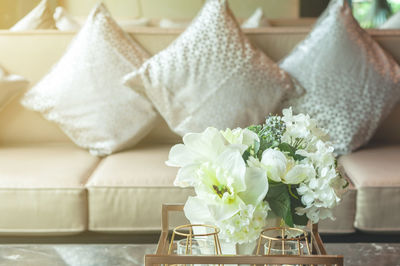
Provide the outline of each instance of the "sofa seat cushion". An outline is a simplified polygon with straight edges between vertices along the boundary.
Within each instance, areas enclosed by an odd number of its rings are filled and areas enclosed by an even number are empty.
[[[319,221],[319,230],[321,233],[336,234],[342,234],[353,233],[356,231],[354,226],[354,222],[356,210],[356,196],[357,192],[354,186],[351,183],[348,190],[342,197],[341,203],[332,210],[335,220],[327,219]]]
[[[171,145],[157,145],[137,147],[133,150],[124,152],[109,156],[102,161],[88,182],[89,214],[89,230],[100,232],[153,232],[161,229],[161,207],[163,203],[185,203],[188,196],[194,195],[194,191],[190,188],[185,188],[174,187],[173,182],[177,173],[177,168],[168,167],[165,165]],[[350,233],[355,231],[353,226],[355,207],[355,190],[351,189],[344,197],[342,204],[334,210],[334,214],[337,218],[336,221],[325,220],[321,222],[320,227],[321,232],[336,233]],[[170,216],[170,225],[175,226],[188,223],[183,214]]]
[[[24,235],[35,234],[52,234],[56,235],[76,233],[87,230],[87,196],[84,185],[94,168],[98,165],[99,159],[90,155],[87,151],[68,145],[41,145],[36,146],[0,147],[0,211],[1,215],[0,224],[0,234]]]
[[[174,187],[173,182],[177,173],[177,168],[172,168],[165,165],[171,145],[163,145],[155,145],[136,147],[132,150],[123,152],[109,156],[102,161],[89,180],[87,186],[88,190],[89,212],[89,230],[103,232],[131,232],[138,231],[142,232],[146,231],[150,232],[160,230],[161,226],[161,208],[163,203],[182,203],[186,202],[188,196],[195,194],[192,189],[183,189],[178,187]],[[171,219],[171,223],[176,225],[188,222],[181,216],[176,219]]]
[[[355,227],[361,230],[370,231],[400,231],[400,214],[399,210],[400,202],[400,145],[378,145],[368,147],[352,154],[344,156],[340,158],[340,164],[357,189]]]

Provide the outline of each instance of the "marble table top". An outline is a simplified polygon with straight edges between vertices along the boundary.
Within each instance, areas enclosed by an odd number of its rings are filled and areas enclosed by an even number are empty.
[[[144,259],[144,254],[150,254],[155,252],[156,245],[152,244],[144,244],[140,245],[136,244],[106,244],[102,245],[96,244],[86,244],[40,245],[3,245],[0,245],[0,266],[7,266],[34,265],[47,266],[106,266],[143,265]],[[345,255],[345,265],[375,265],[400,265],[400,243],[393,244],[371,243],[352,243],[342,244],[337,243],[333,244],[326,244],[327,251],[331,254]]]

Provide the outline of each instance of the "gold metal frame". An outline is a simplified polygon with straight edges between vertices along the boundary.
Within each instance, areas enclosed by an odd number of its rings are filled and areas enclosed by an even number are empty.
[[[310,251],[309,247],[308,234],[305,230],[298,228],[276,227],[272,227],[274,228],[268,228],[263,230],[260,234],[259,240],[258,242],[256,255],[260,255],[260,251],[262,243],[262,240],[265,239],[268,241],[268,254],[266,255],[270,255],[270,251],[273,241],[281,242],[282,248],[282,255],[286,255],[285,252],[285,242],[292,241],[296,241],[298,246],[298,255],[302,255],[301,245],[301,241],[304,241],[307,249],[307,254],[311,254]],[[267,236],[267,235],[264,234],[271,231],[281,231],[280,236],[281,234],[281,238]],[[291,231],[298,232],[300,236],[296,237],[288,238],[286,233]]]
[[[313,264],[334,265],[343,266],[343,256],[335,255],[327,255],[327,253],[318,232],[318,225],[314,223],[311,227],[309,232],[312,242],[311,255],[301,255],[297,256],[279,255],[224,255],[205,256],[181,255],[168,254],[169,244],[169,230],[168,215],[172,212],[183,212],[184,205],[180,204],[164,204],[162,208],[162,230],[158,244],[156,254],[150,254],[145,256],[145,264],[146,266],[166,264],[254,264],[259,265],[272,264],[276,264],[280,265],[285,264],[304,264],[309,265]]]
[[[218,235],[220,231],[217,227],[212,225],[194,224],[188,224],[186,225],[182,225],[177,227],[173,229],[173,231],[168,251],[168,255],[172,254],[174,241],[175,239],[175,235],[183,236],[186,237],[186,249],[185,254],[187,255],[191,255],[192,253],[192,240],[196,237],[207,237],[212,236],[214,241],[215,253],[215,254],[220,255],[222,254],[221,249],[221,247]],[[213,230],[213,232],[204,234],[195,234],[193,228],[195,227],[202,227],[209,228]],[[184,229],[188,229],[189,233],[179,231]]]

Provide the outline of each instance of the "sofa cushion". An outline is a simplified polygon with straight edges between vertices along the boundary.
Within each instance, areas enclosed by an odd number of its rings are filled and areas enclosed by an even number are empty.
[[[55,10],[53,16],[57,29],[63,31],[78,31],[81,27],[81,25],[70,16],[64,8],[60,6],[58,6]]]
[[[353,233],[356,231],[354,227],[354,223],[356,206],[356,196],[357,192],[353,185],[350,185],[348,190],[342,197],[341,201],[339,205],[332,209],[333,217],[335,217],[335,220],[328,219],[320,220],[319,225],[319,231],[323,233],[337,233],[341,234],[348,233]]]
[[[42,0],[39,4],[13,26],[9,29],[12,31],[25,31],[43,29],[56,29],[55,22],[52,15],[53,11],[50,5],[49,0]]]
[[[109,156],[102,161],[87,183],[89,207],[89,230],[100,232],[151,232],[160,230],[161,224],[161,207],[163,203],[185,203],[188,196],[194,195],[192,188],[180,188],[173,185],[178,168],[167,167],[164,163],[168,156],[171,145],[141,146],[132,150]],[[353,226],[355,205],[355,192],[352,188],[343,198],[343,203],[333,211],[336,221],[325,220],[321,222],[320,231],[332,233],[350,233],[355,231]],[[170,225],[174,227],[188,222],[181,214],[170,217]]]
[[[307,113],[318,121],[321,127],[327,130],[331,138],[336,153],[343,155],[355,150],[366,144],[373,136],[379,125],[390,113],[400,99],[400,68],[391,55],[387,54],[375,40],[366,32],[362,29],[354,18],[350,7],[346,0],[334,0],[328,7],[306,39],[297,46],[281,63],[281,67],[299,81],[307,92],[304,97],[289,101],[287,105],[292,105],[295,113]]]
[[[97,166],[99,159],[90,155],[85,151],[72,146],[51,145],[47,146],[0,147],[0,211],[1,215],[0,224],[0,234],[55,234],[59,235],[85,231],[87,227],[87,196],[84,185],[93,170]]]
[[[353,182],[357,190],[355,227],[361,230],[370,231],[400,231],[400,213],[398,212],[400,204],[400,145],[393,145],[387,146],[381,145],[366,148],[357,152],[340,158],[340,164],[343,168],[346,174]]]
[[[284,98],[297,96],[304,91],[295,85],[287,74],[283,71],[267,56],[260,50],[254,47],[243,33],[227,5],[227,1],[207,0],[203,8],[187,29],[168,47],[144,63],[140,69],[126,76],[127,83],[131,86],[136,84],[138,78],[141,77],[146,88],[146,92],[153,103],[173,131],[181,135],[191,132],[201,132],[210,126],[220,129],[242,127],[262,122],[267,114],[275,112]]]
[[[5,70],[0,65],[0,112],[8,102],[19,93],[27,86],[28,82],[27,80],[20,76],[12,74],[7,74]]]
[[[57,123],[60,127],[78,146],[89,149],[92,154],[102,156],[124,149],[132,147],[148,134],[154,124],[156,113],[151,103],[141,92],[143,89],[140,85],[129,88],[121,84],[122,77],[127,73],[138,68],[148,57],[147,52],[118,26],[103,4],[98,4],[91,13],[85,24],[62,57],[42,80],[27,92],[21,103],[27,108],[41,113],[48,120]]]
[[[173,182],[177,173],[177,169],[165,165],[171,145],[154,145],[138,147],[133,150],[119,153],[109,156],[102,161],[89,180],[87,186],[88,190],[89,212],[89,230],[94,231],[108,232],[129,231],[153,231],[160,230],[161,226],[161,208],[163,203],[182,203],[186,202],[187,197],[194,194],[193,189],[184,189],[173,186]],[[177,219],[171,219],[171,222],[176,225],[182,224],[188,222],[181,217]]]

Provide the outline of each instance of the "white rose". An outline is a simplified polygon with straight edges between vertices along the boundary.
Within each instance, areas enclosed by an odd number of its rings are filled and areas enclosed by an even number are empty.
[[[281,182],[285,175],[288,161],[286,158],[285,154],[280,151],[272,149],[268,149],[263,152],[261,162],[262,168],[266,169],[268,178],[276,182]]]

